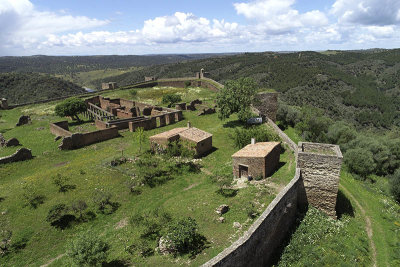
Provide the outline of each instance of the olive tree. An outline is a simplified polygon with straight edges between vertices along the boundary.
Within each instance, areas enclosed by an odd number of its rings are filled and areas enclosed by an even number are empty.
[[[61,117],[70,116],[72,119],[80,121],[80,119],[78,116],[79,113],[85,112],[87,108],[85,103],[84,100],[76,98],[65,99],[61,104],[56,105],[55,110],[56,115]]]

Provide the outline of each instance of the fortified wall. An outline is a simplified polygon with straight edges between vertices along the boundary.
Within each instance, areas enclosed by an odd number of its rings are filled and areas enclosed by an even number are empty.
[[[332,217],[336,217],[335,209],[339,179],[340,170],[342,161],[342,155],[337,145],[309,143],[301,143],[297,146],[271,119],[267,118],[267,123],[273,127],[282,139],[295,154],[297,159],[297,166],[295,176],[291,181],[276,197],[262,214],[244,234],[243,236],[215,257],[203,265],[204,267],[215,266],[269,266],[279,258],[279,249],[283,241],[288,237],[296,222],[297,211],[305,211],[309,203],[323,211]]]

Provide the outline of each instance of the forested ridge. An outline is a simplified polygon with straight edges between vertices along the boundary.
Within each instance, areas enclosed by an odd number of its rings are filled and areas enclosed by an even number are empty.
[[[34,73],[0,73],[0,97],[8,99],[9,104],[27,103],[35,101],[73,95],[86,92],[83,88],[71,82],[58,78],[47,75],[42,75]]]

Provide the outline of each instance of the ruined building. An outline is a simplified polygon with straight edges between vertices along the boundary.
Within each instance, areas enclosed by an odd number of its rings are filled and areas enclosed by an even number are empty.
[[[116,82],[105,82],[107,83],[102,83],[102,90],[113,89],[119,88],[118,87]]]

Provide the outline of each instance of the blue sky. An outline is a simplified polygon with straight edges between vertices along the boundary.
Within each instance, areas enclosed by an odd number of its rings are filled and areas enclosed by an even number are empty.
[[[80,0],[50,0],[0,0],[0,56],[9,55],[31,55],[36,54],[59,55],[132,54],[226,52],[349,49],[364,49],[376,47],[395,48],[400,46],[400,0],[327,0],[323,1],[297,0],[243,0],[231,1],[227,0],[201,1],[184,0],[174,1]]]

